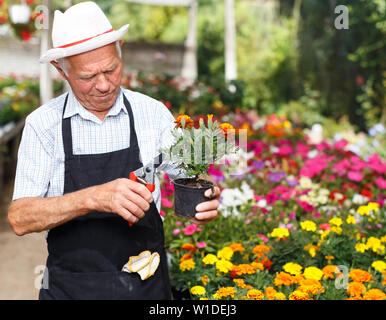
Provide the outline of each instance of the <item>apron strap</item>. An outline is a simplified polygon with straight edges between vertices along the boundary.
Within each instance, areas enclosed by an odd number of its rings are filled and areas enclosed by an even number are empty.
[[[68,93],[64,103],[63,109],[62,120],[62,135],[65,157],[73,157],[73,147],[72,134],[71,121],[71,117],[64,119],[63,118],[68,99]],[[136,146],[136,150],[139,150],[135,128],[134,123],[134,118],[130,102],[126,98],[125,94],[122,93],[124,101],[125,106],[128,113],[130,126],[130,146]]]

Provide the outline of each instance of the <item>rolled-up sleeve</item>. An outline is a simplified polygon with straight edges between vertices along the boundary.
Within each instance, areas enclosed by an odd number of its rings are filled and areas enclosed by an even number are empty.
[[[25,126],[23,130],[22,136],[18,152],[18,157],[13,196],[13,200],[26,197],[44,197],[48,190],[52,167],[52,148],[46,140],[44,135],[39,134],[35,128],[29,123],[27,118]]]

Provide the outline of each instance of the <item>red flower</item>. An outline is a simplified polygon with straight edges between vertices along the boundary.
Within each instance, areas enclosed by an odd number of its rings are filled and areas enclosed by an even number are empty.
[[[7,20],[6,17],[2,16],[1,18],[0,16],[0,23],[2,24],[6,23]]]
[[[329,230],[331,227],[329,223],[324,223],[319,225],[319,229],[324,230]]]
[[[23,29],[20,33],[21,38],[25,41],[28,42],[31,38],[31,33],[27,32],[29,31],[24,30]]]
[[[336,201],[340,204],[343,204],[344,202],[347,198],[343,193],[338,190],[332,190],[330,193],[329,197],[334,201]]]
[[[361,195],[366,197],[370,199],[372,199],[372,194],[371,190],[365,189],[363,189],[361,193]]]

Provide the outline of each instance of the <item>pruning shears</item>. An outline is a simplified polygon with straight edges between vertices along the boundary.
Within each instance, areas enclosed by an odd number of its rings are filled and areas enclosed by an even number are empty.
[[[162,162],[163,156],[164,155],[160,154],[157,156],[151,161],[142,167],[138,168],[137,170],[130,172],[130,176],[129,177],[132,181],[140,183],[146,186],[147,189],[152,193],[155,189],[154,179],[155,175],[156,168],[160,166]]]

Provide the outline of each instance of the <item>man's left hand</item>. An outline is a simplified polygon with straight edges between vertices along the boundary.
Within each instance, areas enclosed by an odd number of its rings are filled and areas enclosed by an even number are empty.
[[[221,191],[220,191],[219,187],[215,186],[214,188],[214,192],[212,195],[212,189],[210,189],[206,190],[205,195],[207,197],[212,200],[206,201],[201,203],[196,206],[196,210],[197,212],[194,218],[192,219],[195,224],[204,224],[218,217],[218,211],[217,211],[220,201],[219,203],[220,195]]]

